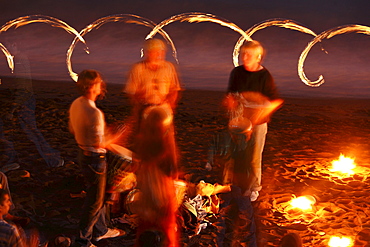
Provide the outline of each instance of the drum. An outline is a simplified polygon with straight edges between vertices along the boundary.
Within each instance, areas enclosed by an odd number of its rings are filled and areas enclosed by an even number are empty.
[[[121,193],[114,193],[115,197],[111,202],[110,211],[110,213],[117,215],[128,214],[128,215],[137,214],[137,209],[138,207],[136,206],[139,200],[141,193],[142,192],[138,189],[130,189],[132,190],[128,190]]]
[[[107,162],[108,166],[107,175],[107,190],[109,193],[126,191],[132,189],[136,186],[136,176],[134,173],[135,169],[132,163],[132,152],[128,149],[118,145],[114,144],[110,144],[107,149],[109,150],[107,154]]]
[[[126,194],[126,195],[123,202],[124,210],[129,214],[137,214],[137,212],[135,209],[137,208],[136,205],[140,198],[141,193],[139,189],[134,189],[130,191]]]
[[[158,117],[162,120],[162,124],[166,126],[172,125],[173,121],[173,114],[172,109],[168,103],[164,103],[166,104],[150,106],[145,109],[143,113],[143,120],[146,121],[153,121],[153,116],[157,116]]]

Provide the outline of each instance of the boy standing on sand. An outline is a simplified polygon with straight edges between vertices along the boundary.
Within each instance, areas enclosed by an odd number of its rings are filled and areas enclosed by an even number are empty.
[[[97,241],[108,238],[112,238],[124,235],[124,232],[117,229],[107,229],[104,200],[106,191],[107,162],[106,164],[106,147],[109,141],[105,139],[105,122],[103,112],[96,107],[95,101],[101,96],[105,96],[105,84],[100,73],[94,70],[84,70],[79,74],[77,83],[81,96],[74,101],[70,108],[69,115],[70,119],[69,123],[70,131],[74,135],[79,148],[78,161],[84,176],[87,187],[87,192],[82,212],[82,216],[80,222],[80,235],[76,242],[81,246],[88,247],[95,246],[90,242],[93,238]]]
[[[234,68],[230,74],[229,83],[227,91],[232,99],[232,93],[246,93],[251,92],[256,93],[260,93],[271,101],[272,100],[278,99],[278,93],[273,78],[267,69],[260,64],[265,53],[264,49],[260,42],[256,41],[247,41],[241,48],[241,58],[243,62],[243,65]],[[252,132],[250,138],[248,147],[246,151],[250,157],[245,165],[251,168],[252,172],[252,176],[256,178],[254,183],[251,185],[250,192],[246,191],[246,194],[250,194],[251,201],[255,201],[257,198],[261,189],[262,154],[264,147],[267,130],[267,119],[266,121],[253,126]]]

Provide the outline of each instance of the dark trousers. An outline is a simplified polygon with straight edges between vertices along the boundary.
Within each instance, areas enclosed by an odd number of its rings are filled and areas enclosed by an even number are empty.
[[[230,192],[226,193],[220,195],[221,200],[219,216],[217,221],[215,224],[217,228],[217,243],[219,247],[234,246],[239,246],[239,245],[251,247],[257,247],[256,234],[256,225],[254,219],[254,211],[249,197],[243,196],[240,188],[236,186],[231,186],[232,188]]]
[[[86,185],[86,198],[82,210],[82,214],[79,227],[80,227],[80,237],[76,241],[82,246],[91,246],[91,239],[104,235],[108,230],[105,217],[106,215],[106,208],[104,203],[105,195],[107,166],[105,154],[92,153],[88,156],[84,154],[83,150],[79,150],[78,161],[85,179]]]

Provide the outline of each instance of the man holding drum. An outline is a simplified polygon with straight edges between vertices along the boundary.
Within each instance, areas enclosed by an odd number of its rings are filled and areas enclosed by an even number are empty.
[[[143,111],[150,106],[163,106],[167,108],[172,112],[176,107],[178,99],[178,93],[181,89],[176,69],[173,64],[165,60],[166,50],[166,45],[161,39],[150,39],[145,41],[144,46],[144,53],[145,59],[133,65],[129,73],[128,80],[124,90],[130,97],[133,107],[133,112],[136,122],[136,131],[138,131]]]
[[[92,238],[96,241],[108,238],[112,238],[124,235],[123,231],[116,229],[108,229],[105,217],[105,206],[104,202],[106,190],[106,176],[107,172],[106,153],[106,147],[111,140],[106,140],[105,131],[105,122],[103,112],[96,107],[95,101],[100,97],[105,96],[105,84],[100,73],[94,70],[83,70],[78,77],[77,86],[81,94],[72,104],[69,111],[69,127],[71,132],[74,136],[79,147],[78,161],[84,176],[87,187],[87,192],[82,212],[80,223],[80,235],[75,242],[81,246],[96,246],[91,243]]]

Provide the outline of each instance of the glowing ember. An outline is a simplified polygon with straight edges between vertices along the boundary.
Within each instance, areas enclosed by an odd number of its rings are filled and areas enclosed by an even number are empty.
[[[353,246],[353,240],[351,238],[347,237],[338,237],[334,236],[330,238],[328,245],[331,247],[349,247]]]
[[[290,203],[292,207],[301,209],[302,210],[310,210],[312,209],[312,205],[316,202],[315,198],[311,196],[303,196],[296,198],[292,199]]]
[[[347,157],[341,154],[338,160],[336,160],[332,161],[332,169],[329,170],[335,172],[339,172],[350,175],[355,173],[354,172],[353,170],[356,166],[354,162],[354,159]]]

